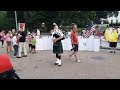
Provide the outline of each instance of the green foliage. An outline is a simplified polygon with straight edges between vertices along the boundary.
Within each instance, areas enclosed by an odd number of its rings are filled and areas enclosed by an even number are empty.
[[[65,26],[70,26],[72,22],[73,23],[75,23],[79,26],[78,27],[82,28],[86,28],[86,24],[87,26],[91,20],[95,23],[99,23],[100,18],[105,18],[109,15],[110,16],[114,15],[116,16],[118,15],[118,11],[17,11],[17,15],[18,23],[20,23],[21,22],[26,24],[26,28],[30,30],[33,30],[39,28],[43,30],[41,31],[46,31],[46,30],[48,31],[52,29],[53,27],[52,23],[56,23],[60,26],[61,25],[67,27]],[[0,29],[10,29],[15,28],[15,12],[13,11],[0,11]],[[45,23],[46,29],[42,29],[41,23]],[[108,23],[107,20],[106,23]]]

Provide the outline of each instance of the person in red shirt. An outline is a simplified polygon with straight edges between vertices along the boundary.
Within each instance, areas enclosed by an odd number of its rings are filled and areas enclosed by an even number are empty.
[[[71,41],[72,47],[74,51],[73,53],[68,56],[72,57],[72,55],[74,55],[77,62],[80,63],[80,61],[77,56],[78,48],[78,36],[77,32],[78,28],[77,30],[77,25],[76,24],[72,24],[71,36],[70,34],[71,38]]]
[[[28,40],[29,52],[33,51],[32,50],[32,43],[31,40],[32,42],[32,37],[34,37],[30,34],[28,34]]]

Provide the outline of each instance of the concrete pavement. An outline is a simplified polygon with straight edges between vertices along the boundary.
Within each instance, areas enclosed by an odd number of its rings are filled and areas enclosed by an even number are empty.
[[[28,52],[28,57],[16,58],[12,58],[12,54],[7,54],[10,58],[12,64],[17,73],[20,77],[22,79],[120,79],[120,52],[118,49],[115,55],[113,52],[112,54],[108,52],[110,51],[108,50],[103,49],[99,51],[101,52],[97,52],[79,51],[78,54],[79,58],[81,62],[82,63],[79,63],[75,62],[74,57],[74,56],[71,58],[69,58],[69,53],[70,55],[71,51],[64,51],[63,55],[62,56],[62,66],[60,67],[54,65],[54,64],[56,60],[55,55],[51,52],[53,51],[37,51],[37,53],[36,54],[32,54]],[[1,45],[0,47],[0,54],[6,54],[6,48],[1,48]]]

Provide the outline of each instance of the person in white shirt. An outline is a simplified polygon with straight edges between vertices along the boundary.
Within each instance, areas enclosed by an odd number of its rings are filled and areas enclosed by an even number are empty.
[[[17,37],[18,37],[17,33],[15,33],[12,40],[13,48],[14,50],[13,57],[17,57],[18,51],[18,42]]]
[[[37,37],[38,35],[40,39],[40,31],[41,30],[37,29]]]
[[[118,29],[118,34],[120,34],[120,26]]]

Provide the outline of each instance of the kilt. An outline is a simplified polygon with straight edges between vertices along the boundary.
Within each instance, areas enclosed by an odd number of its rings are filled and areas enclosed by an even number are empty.
[[[53,53],[58,54],[62,54],[63,53],[63,49],[62,42],[60,41],[53,44]]]
[[[110,42],[109,45],[111,47],[117,47],[117,42]]]

